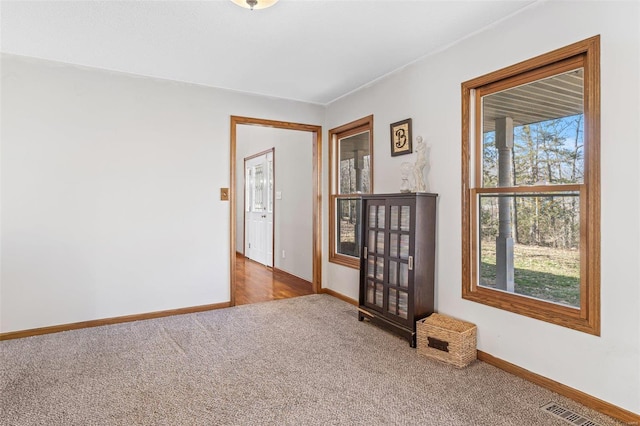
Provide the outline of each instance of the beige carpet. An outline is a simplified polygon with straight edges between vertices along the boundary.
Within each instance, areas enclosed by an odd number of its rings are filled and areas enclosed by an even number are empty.
[[[94,328],[0,342],[0,424],[5,425],[492,425],[567,425],[543,411],[538,408],[551,400],[605,425],[617,423],[580,405],[481,362],[461,370],[422,357],[403,340],[366,322],[358,322],[355,307],[327,295],[313,295],[296,298],[194,314]]]

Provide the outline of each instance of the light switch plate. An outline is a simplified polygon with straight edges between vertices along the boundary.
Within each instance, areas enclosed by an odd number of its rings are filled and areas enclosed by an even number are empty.
[[[220,188],[220,200],[227,201],[229,200],[229,188]]]

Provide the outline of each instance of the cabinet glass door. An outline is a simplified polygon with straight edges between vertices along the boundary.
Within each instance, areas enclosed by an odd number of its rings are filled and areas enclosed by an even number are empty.
[[[386,300],[384,314],[397,321],[406,322],[409,316],[409,293],[410,273],[413,259],[412,254],[411,218],[412,206],[405,203],[412,201],[407,199],[388,199],[388,241],[387,258],[388,264],[385,296]]]
[[[366,257],[366,268],[365,275],[366,279],[365,294],[365,305],[377,310],[383,311],[385,304],[385,287],[384,282],[386,278],[385,252],[386,248],[386,213],[384,201],[371,200],[367,203],[366,222],[364,231],[366,236],[366,245],[364,249],[364,254]]]

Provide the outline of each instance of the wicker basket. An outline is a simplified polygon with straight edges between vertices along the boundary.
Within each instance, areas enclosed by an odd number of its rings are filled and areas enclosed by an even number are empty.
[[[435,313],[416,323],[417,333],[417,350],[419,354],[451,364],[459,368],[465,367],[476,359],[476,334],[477,330],[476,325],[446,316]]]

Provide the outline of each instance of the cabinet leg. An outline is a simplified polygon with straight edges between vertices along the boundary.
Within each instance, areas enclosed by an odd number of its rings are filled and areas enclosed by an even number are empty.
[[[410,340],[410,347],[412,348],[416,348],[416,337],[414,334]]]
[[[358,314],[358,321],[363,321],[364,319],[364,318],[363,314],[359,313]]]

